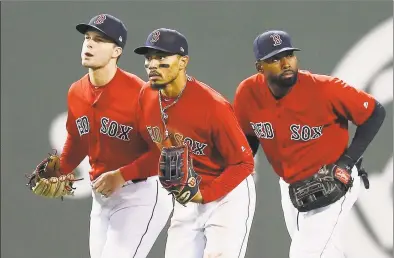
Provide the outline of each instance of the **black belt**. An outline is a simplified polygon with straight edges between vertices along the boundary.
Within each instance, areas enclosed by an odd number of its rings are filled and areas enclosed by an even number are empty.
[[[134,183],[137,183],[142,182],[147,180],[147,178],[144,178],[140,179],[136,179],[130,180]]]

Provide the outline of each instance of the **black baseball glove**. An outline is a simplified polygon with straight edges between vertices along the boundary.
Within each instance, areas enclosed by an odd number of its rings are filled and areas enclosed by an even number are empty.
[[[330,164],[322,167],[316,174],[309,178],[292,184],[289,187],[289,192],[290,198],[295,208],[296,208],[301,212],[305,212],[327,206],[337,201],[346,194],[346,193],[353,184],[353,180],[350,171],[335,164]]]
[[[171,194],[172,194],[176,201],[183,205],[184,205],[191,201],[199,191],[199,186],[201,178],[193,169],[192,159],[189,154],[188,145],[184,144],[177,147],[163,147],[159,161],[159,179],[163,187]]]

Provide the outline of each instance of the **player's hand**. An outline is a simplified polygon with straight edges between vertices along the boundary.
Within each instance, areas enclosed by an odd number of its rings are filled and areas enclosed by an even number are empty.
[[[198,191],[198,192],[193,199],[189,200],[192,202],[198,203],[202,203],[203,202],[203,198],[200,191]]]
[[[97,192],[105,196],[105,197],[109,197],[111,195],[125,184],[125,181],[119,170],[114,170],[116,171],[111,171],[104,173],[97,178],[93,183],[93,184],[92,188]]]

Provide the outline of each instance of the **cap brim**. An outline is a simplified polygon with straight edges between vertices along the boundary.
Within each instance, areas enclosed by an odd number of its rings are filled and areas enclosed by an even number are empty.
[[[134,49],[134,53],[138,54],[139,55],[145,55],[151,50],[157,50],[165,52],[165,53],[174,54],[174,53],[169,52],[166,50],[157,46],[141,46]]]
[[[300,49],[291,47],[287,47],[285,48],[279,49],[275,51],[274,51],[267,55],[259,59],[261,61],[265,60],[269,58],[282,52],[289,51],[301,51]]]
[[[97,27],[95,26],[83,23],[76,25],[77,32],[78,31],[83,34],[84,34],[89,30],[95,30],[100,32],[106,36],[109,37],[106,33]]]
[[[81,34],[85,34],[85,33],[90,30],[94,30],[99,32],[101,33],[107,38],[112,41],[117,45],[123,48],[124,46],[124,44],[116,42],[116,40],[112,39],[109,35],[104,32],[104,31],[97,27],[96,26],[83,23],[76,25],[77,32],[78,30]]]

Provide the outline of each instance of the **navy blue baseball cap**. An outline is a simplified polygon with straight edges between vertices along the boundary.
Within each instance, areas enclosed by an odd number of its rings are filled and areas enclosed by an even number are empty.
[[[184,35],[177,31],[172,29],[162,28],[155,30],[151,32],[146,40],[145,45],[137,48],[134,51],[136,54],[143,55],[147,54],[149,50],[153,49],[162,51],[171,54],[188,55],[188,43]]]
[[[112,40],[120,47],[124,48],[127,40],[127,29],[121,20],[111,15],[107,14],[101,14],[94,17],[87,23],[82,23],[77,25],[76,28],[80,33],[85,34],[89,30],[96,30],[102,33],[107,37]]]
[[[282,52],[291,50],[296,51],[300,51],[300,49],[293,47],[290,36],[287,32],[278,30],[270,30],[261,34],[254,40],[253,47],[254,53],[256,60],[260,61],[261,60],[265,60],[273,56]]]

